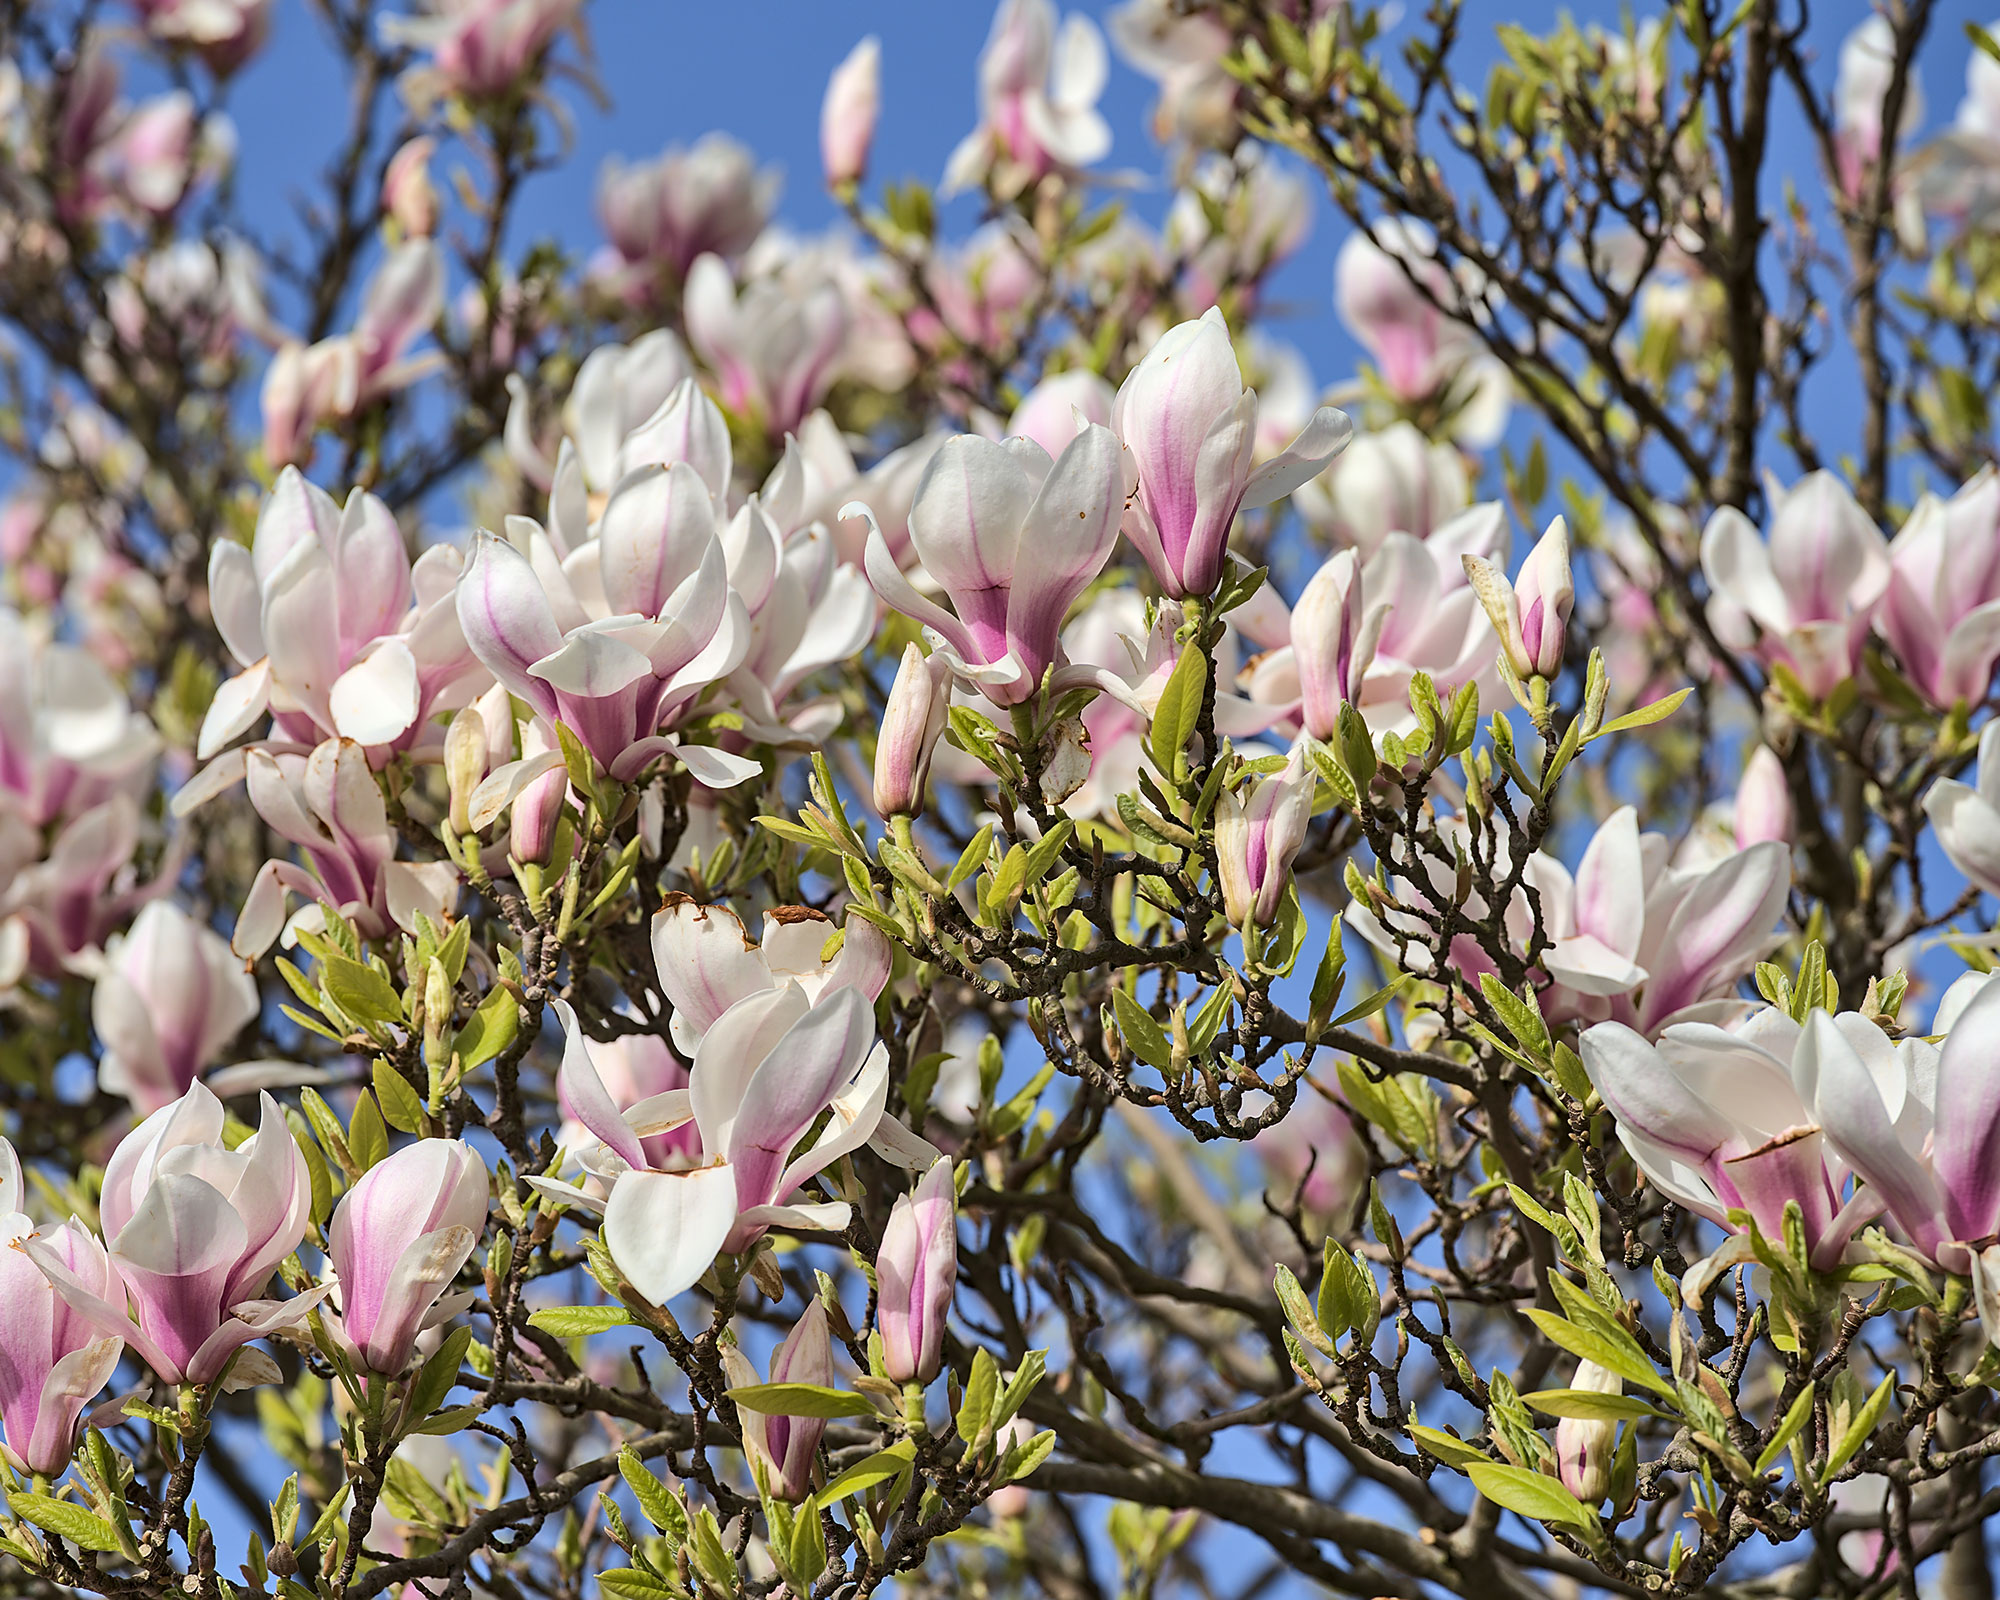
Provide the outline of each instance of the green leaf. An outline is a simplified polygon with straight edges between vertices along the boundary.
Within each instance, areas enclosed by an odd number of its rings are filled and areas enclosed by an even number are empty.
[[[1466,1471],[1482,1495],[1503,1507],[1538,1521],[1562,1523],[1584,1529],[1595,1529],[1598,1518],[1555,1479],[1529,1469],[1489,1462],[1467,1464]]]
[[[301,1105],[319,1144],[336,1165],[350,1178],[359,1176],[360,1170],[348,1146],[345,1133],[337,1116],[315,1089],[303,1088],[300,1095]]]
[[[1883,1378],[1831,1448],[1826,1462],[1819,1474],[1818,1481],[1821,1486],[1827,1485],[1867,1441],[1882,1417],[1895,1386],[1895,1375],[1891,1372]]]
[[[599,1588],[620,1600],[680,1600],[679,1592],[657,1578],[641,1570],[632,1568],[612,1568],[596,1575]]]
[[[825,1504],[831,1504],[841,1499],[858,1494],[911,1469],[916,1447],[913,1440],[905,1438],[893,1445],[866,1458],[833,1479],[817,1497]]]
[[[1754,1471],[1760,1477],[1772,1468],[1791,1442],[1811,1420],[1816,1394],[1815,1386],[1808,1383],[1800,1391],[1788,1409],[1776,1432],[1756,1460]]]
[[[1335,1353],[1335,1343],[1322,1326],[1313,1306],[1290,1268],[1280,1263],[1275,1272],[1275,1291],[1287,1320],[1300,1337],[1331,1358]]]
[[[1000,1484],[1015,1482],[1032,1474],[1053,1453],[1057,1440],[1053,1430],[1044,1430],[1012,1448],[1004,1459],[994,1481]]]
[[[1343,1027],[1367,1018],[1384,1009],[1398,997],[1404,989],[1416,981],[1415,974],[1401,973],[1384,986],[1368,995],[1354,1006],[1336,1016],[1328,1023],[1327,1027]]]
[[[1113,1007],[1119,1032],[1127,1045],[1141,1060],[1163,1072],[1169,1069],[1171,1057],[1171,1044],[1159,1023],[1121,986],[1113,990]]]
[[[516,1038],[519,1025],[519,1006],[512,992],[497,984],[488,994],[456,1037],[453,1048],[459,1059],[461,1072],[467,1073],[502,1053]]]
[[[420,1419],[435,1411],[457,1383],[460,1369],[472,1339],[470,1326],[459,1326],[447,1334],[437,1350],[424,1363],[409,1395],[407,1415]]]
[[[728,1397],[740,1408],[767,1415],[820,1418],[872,1417],[877,1414],[871,1403],[859,1395],[819,1385],[787,1383],[766,1383],[727,1390]]]
[[[338,955],[330,955],[323,960],[319,977],[328,997],[350,1017],[363,1024],[401,1023],[404,1019],[402,1001],[387,977],[373,967]]]
[[[1663,720],[1679,708],[1691,692],[1691,688],[1683,688],[1660,700],[1629,712],[1605,724],[1593,737],[1598,738],[1650,725]]]
[[[641,1512],[654,1527],[676,1544],[685,1540],[689,1526],[685,1510],[665,1484],[649,1470],[630,1448],[623,1448],[618,1456],[621,1476],[634,1495]]]
[[[584,1337],[616,1327],[633,1324],[630,1314],[623,1306],[571,1306],[545,1309],[532,1313],[528,1324],[561,1339]]]
[[[1198,722],[1206,684],[1207,660],[1191,643],[1183,647],[1181,655],[1162,690],[1153,715],[1146,747],[1155,767],[1171,781],[1177,756],[1183,751]]]
[[[973,876],[988,861],[994,829],[990,822],[982,827],[963,851],[946,879],[947,890],[953,890]]]
[[[1490,1464],[1492,1458],[1447,1432],[1412,1422],[1406,1425],[1405,1431],[1425,1452],[1454,1467],[1467,1467],[1477,1464]]]
[[[8,1496],[9,1507],[18,1518],[86,1550],[113,1554],[120,1550],[120,1540],[112,1525],[80,1505],[38,1493],[16,1492]]]
[[[400,1072],[385,1058],[377,1058],[371,1078],[382,1113],[389,1125],[404,1133],[417,1134],[422,1132],[424,1125],[424,1107],[421,1099]]]
[[[363,1090],[358,1096],[348,1131],[348,1146],[358,1169],[364,1173],[385,1159],[388,1153],[387,1130],[379,1107],[373,1095]]]
[[[989,1430],[992,1411],[999,1385],[997,1365],[988,1349],[981,1345],[975,1352],[970,1372],[955,1422],[956,1431],[969,1448],[976,1448]]]
[[[1638,1397],[1589,1390],[1553,1389],[1522,1394],[1521,1399],[1536,1410],[1558,1417],[1585,1420],[1618,1420],[1661,1416],[1657,1409]]]
[[[1548,1311],[1529,1309],[1526,1314],[1552,1343],[1582,1360],[1589,1360],[1629,1382],[1665,1395],[1673,1394],[1673,1386],[1662,1378],[1633,1343],[1620,1343],[1598,1331],[1584,1327]]]

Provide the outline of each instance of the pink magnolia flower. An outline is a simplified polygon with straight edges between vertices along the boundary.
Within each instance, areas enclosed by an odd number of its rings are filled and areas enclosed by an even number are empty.
[[[124,1293],[104,1247],[77,1218],[45,1233],[22,1211],[26,1196],[21,1165],[12,1145],[0,1139],[0,1417],[6,1456],[17,1471],[55,1477],[68,1465],[82,1430],[82,1409],[108,1382],[124,1348],[122,1338],[105,1332],[61,1298],[21,1244],[31,1238],[94,1295],[112,1302]]]
[[[1976,707],[1987,697],[2000,653],[2000,475],[1988,466],[1947,501],[1925,494],[1888,548],[1889,580],[1873,619],[1876,632],[1891,645],[1910,680],[1934,704],[1947,710],[1959,700]]]
[[[1245,306],[1253,305],[1262,280],[1299,250],[1309,232],[1312,210],[1304,179],[1273,160],[1252,153],[1262,148],[1246,141],[1235,159],[1213,154],[1197,163],[1187,185],[1176,194],[1163,226],[1163,242],[1171,258],[1185,262],[1182,298],[1189,310],[1204,312],[1217,304],[1225,290],[1235,290]],[[1225,226],[1217,231],[1210,214],[1218,214]]]
[[[576,17],[581,0],[432,0],[427,14],[384,19],[383,31],[391,40],[431,52],[430,72],[446,91],[488,99],[508,92],[534,69],[556,35]]]
[[[1616,1443],[1617,1421],[1566,1417],[1559,1422],[1554,1435],[1558,1479],[1573,1496],[1589,1507],[1599,1504],[1610,1491],[1612,1458]],[[1622,1393],[1624,1383],[1618,1375],[1587,1360],[1579,1362],[1569,1384],[1570,1389],[1614,1395]]]
[[[1244,389],[1227,326],[1219,310],[1211,309],[1202,319],[1170,329],[1126,379],[1116,397],[1113,426],[1129,457],[1137,488],[1123,520],[1123,532],[1172,598],[1209,595],[1222,577],[1227,539],[1239,509],[1260,507],[1287,494],[1321,471],[1346,442],[1352,427],[1341,412],[1322,406],[1287,449],[1258,468],[1254,465],[1257,406],[1255,391]]]
[[[1794,834],[1794,814],[1788,780],[1782,762],[1769,746],[1759,744],[1750,756],[1739,782],[1732,808],[1733,840],[1739,851],[1768,840],[1789,846]]]
[[[1247,935],[1251,927],[1267,927],[1274,921],[1291,880],[1291,865],[1303,843],[1310,824],[1317,780],[1301,749],[1294,749],[1282,771],[1252,778],[1240,788],[1224,787],[1216,806],[1215,845],[1220,885],[1229,922]]]
[[[873,800],[877,813],[885,818],[896,815],[915,816],[921,814],[932,755],[948,721],[951,675],[949,661],[938,655],[927,657],[917,644],[907,645],[884,711],[877,742],[873,779]]]
[[[399,525],[384,503],[362,490],[352,491],[343,512],[294,468],[285,468],[264,505],[251,547],[219,539],[211,550],[208,599],[224,641],[244,670],[219,688],[202,725],[196,754],[207,759],[269,716],[279,738],[305,745],[326,737],[353,739],[380,765],[392,753],[440,738],[431,717],[465,703],[490,681],[464,638],[452,597],[463,566],[457,550],[435,545],[412,564]],[[242,769],[239,755],[225,771],[232,777]]]
[[[940,1370],[945,1327],[956,1288],[957,1252],[954,1169],[950,1157],[939,1157],[913,1191],[894,1202],[875,1263],[878,1284],[877,1325],[883,1345],[884,1371],[892,1382],[927,1384]]]
[[[1119,446],[1109,429],[1093,424],[1075,435],[1056,461],[1029,439],[996,443],[971,435],[956,436],[941,446],[924,471],[910,515],[911,539],[924,568],[952,601],[955,613],[918,593],[898,567],[878,528],[871,527],[866,557],[867,576],[882,601],[930,629],[939,649],[948,650],[958,679],[1003,707],[1023,703],[1039,692],[1044,674],[1060,657],[1059,631],[1068,608],[1109,560],[1124,499]],[[852,509],[876,521],[865,506]]]
[[[1470,553],[1462,558],[1467,578],[1500,639],[1501,649],[1520,678],[1555,676],[1562,668],[1567,623],[1575,602],[1566,525],[1561,516],[1553,520],[1511,584],[1497,564]]]
[[[1886,15],[1871,13],[1846,36],[1841,47],[1833,96],[1835,176],[1840,192],[1850,205],[1859,205],[1866,197],[1864,183],[1883,153],[1885,100],[1892,82],[1895,52],[1894,29]],[[1907,140],[1920,124],[1925,113],[1919,73],[1913,70],[1908,75],[1897,130],[1897,140]]]
[[[426,1138],[400,1149],[364,1173],[337,1205],[329,1229],[329,1257],[337,1287],[339,1314],[328,1326],[358,1366],[391,1378],[408,1369],[420,1334],[462,1311],[473,1296],[443,1294],[473,1252],[484,1229],[488,1208],[489,1175],[480,1156],[461,1140]]]
[[[621,1114],[670,1091],[687,1089],[688,1071],[666,1041],[652,1034],[634,1033],[608,1041],[591,1042],[592,1062],[609,1097]],[[700,1155],[699,1131],[691,1121],[669,1130],[643,1136],[640,1142],[648,1167],[661,1170],[670,1169],[679,1161],[696,1162]],[[604,1162],[596,1137],[583,1123],[572,1118],[563,1123],[557,1138],[563,1147],[583,1159],[586,1170]]]
[[[1160,86],[1153,117],[1153,133],[1163,141],[1181,137],[1197,144],[1226,147],[1237,132],[1236,83],[1221,65],[1232,47],[1229,31],[1213,17],[1179,12],[1173,0],[1127,0],[1107,17],[1107,30],[1125,61]]]
[[[109,1285],[73,1268],[43,1241],[30,1239],[23,1245],[68,1305],[106,1334],[123,1339],[164,1381],[206,1383],[221,1378],[243,1345],[277,1329],[295,1325],[330,1291],[330,1284],[281,1302],[259,1299],[276,1268],[303,1240],[312,1202],[305,1163],[275,1101],[262,1094],[260,1129],[233,1151],[223,1144],[223,1104],[198,1082],[181,1099],[153,1113],[119,1143],[106,1168],[100,1214],[116,1276]],[[136,1308],[136,1317],[126,1311],[125,1290]]]
[[[505,440],[509,455],[535,485],[548,490],[560,480],[562,456],[572,458],[588,497],[583,522],[602,510],[603,501],[626,469],[621,462],[626,440],[646,426],[692,375],[692,363],[678,335],[670,329],[657,329],[629,345],[605,344],[593,349],[579,367],[562,412],[563,438],[554,464],[533,440],[526,385],[517,378],[510,380],[511,403]]]
[[[1973,785],[1953,779],[1939,779],[1926,794],[1923,805],[1941,850],[1970,883],[1990,893],[2000,894],[2000,720],[1989,720],[1981,731]]]
[[[213,72],[223,76],[236,70],[261,48],[269,32],[272,0],[134,0],[134,7],[151,37],[164,43],[184,45],[196,51]]]
[[[164,899],[144,906],[126,936],[111,939],[93,994],[91,1018],[103,1048],[97,1078],[104,1091],[125,1095],[143,1115],[179,1098],[213,1062],[221,1050],[260,1010],[256,983],[222,938]]]
[[[399,148],[384,172],[381,200],[383,214],[394,222],[406,238],[427,238],[435,230],[441,201],[429,173],[429,164],[437,145],[433,137],[424,135],[409,140]]]
[[[1887,542],[1838,479],[1823,470],[1810,474],[1788,492],[1772,491],[1775,507],[1767,542],[1739,509],[1723,506],[1712,515],[1701,538],[1701,564],[1710,586],[1709,618],[1720,640],[1734,648],[1754,649],[1764,661],[1793,670],[1808,693],[1821,700],[1858,671],[1874,611],[1890,584],[1892,569]]]
[[[862,40],[835,70],[830,79],[821,110],[820,145],[824,178],[831,189],[859,182],[865,171],[880,107],[880,42],[872,35]]]
[[[629,166],[613,158],[604,165],[597,186],[597,206],[613,256],[598,269],[613,286],[643,299],[663,270],[679,282],[699,256],[712,253],[728,260],[740,257],[765,229],[781,186],[775,173],[758,171],[753,153],[725,134],[710,133],[689,149],[670,148],[649,162]]]
[[[756,277],[738,290],[724,261],[712,253],[696,258],[688,272],[683,311],[690,345],[718,375],[722,401],[731,411],[756,419],[774,438],[796,429],[831,386],[848,327],[846,301],[837,284],[826,278],[802,288],[768,277]]]
[[[448,861],[414,863],[395,861],[396,839],[378,783],[360,746],[350,741],[329,739],[305,755],[254,748],[245,753],[248,799],[269,827],[305,853],[311,871],[289,860],[268,860],[253,881],[238,918],[230,947],[243,958],[258,956],[284,931],[287,895],[297,893],[309,902],[303,914],[316,917],[321,901],[332,905],[368,938],[385,937],[393,927],[414,932],[417,911],[439,922],[458,900],[458,869]]]
[[[1085,423],[1108,426],[1112,423],[1115,394],[1103,376],[1086,368],[1074,368],[1045,378],[1025,395],[1006,426],[1006,435],[1031,439],[1052,457],[1060,454],[1077,432],[1079,414]]]
[[[771,1495],[795,1503],[812,1494],[812,1465],[827,1422],[824,1418],[758,1412],[746,1407],[738,1409],[744,1451],[759,1484]],[[770,1357],[768,1383],[829,1387],[835,1379],[825,1303],[816,1296]],[[755,1369],[738,1346],[724,1345],[720,1353],[731,1387],[748,1387],[761,1382]]]
[[[979,64],[981,124],[954,149],[947,165],[942,191],[948,194],[985,183],[1009,199],[1051,171],[1080,169],[1102,159],[1112,146],[1110,128],[1095,108],[1107,78],[1108,60],[1102,35],[1088,17],[1073,13],[1058,26],[1053,0],[1001,0]]]

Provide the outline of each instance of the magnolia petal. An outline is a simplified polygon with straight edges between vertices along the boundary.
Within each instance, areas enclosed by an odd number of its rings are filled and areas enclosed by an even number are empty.
[[[679,1173],[627,1172],[616,1179],[604,1213],[601,1235],[617,1266],[638,1293],[653,1305],[663,1305],[695,1284],[710,1267],[737,1220],[736,1176],[726,1163]]]

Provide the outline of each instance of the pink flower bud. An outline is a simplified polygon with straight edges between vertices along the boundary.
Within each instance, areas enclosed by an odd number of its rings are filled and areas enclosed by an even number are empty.
[[[440,206],[438,193],[430,178],[428,165],[435,148],[435,140],[429,136],[420,136],[405,143],[390,161],[382,182],[382,207],[384,214],[393,220],[408,238],[428,237],[436,227]]]
[[[1362,681],[1373,659],[1388,611],[1386,603],[1365,612],[1360,560],[1354,550],[1343,550],[1331,558],[1307,584],[1292,615],[1293,648],[1301,696],[1301,718],[1306,731],[1321,741],[1333,738],[1341,704],[1360,702]]]
[[[56,1477],[68,1464],[78,1437],[81,1411],[110,1377],[123,1349],[119,1338],[105,1333],[63,1299],[18,1243],[37,1234],[34,1222],[22,1212],[24,1185],[19,1160],[11,1145],[0,1139],[0,1425],[4,1426],[6,1454],[18,1469]],[[78,1221],[73,1219],[36,1240],[99,1298],[122,1303],[124,1293],[103,1245]]]
[[[139,1110],[149,1113],[181,1096],[226,1044],[260,1010],[256,985],[223,939],[168,901],[155,901],[141,910],[130,931],[107,950],[108,964],[93,993],[93,1023],[105,1049],[98,1076],[102,1088],[126,1095]]]
[[[1767,840],[1789,845],[1793,834],[1794,818],[1788,781],[1781,761],[1768,746],[1759,745],[1748,761],[1737,790],[1734,813],[1735,838],[1739,850]]]
[[[1558,1478],[1566,1489],[1587,1507],[1599,1504],[1609,1492],[1611,1464],[1616,1442],[1616,1422],[1566,1417],[1559,1422],[1555,1434]],[[1580,1362],[1569,1386],[1574,1389],[1614,1395],[1622,1393],[1622,1381],[1617,1375],[1586,1360]]]
[[[1239,930],[1270,925],[1275,918],[1290,878],[1291,865],[1303,843],[1312,814],[1317,779],[1301,751],[1295,749],[1282,772],[1254,778],[1240,788],[1224,788],[1216,809],[1215,842],[1226,916]]]
[[[1499,566],[1470,554],[1462,557],[1465,573],[1498,636],[1508,661],[1520,678],[1555,676],[1562,667],[1567,622],[1575,601],[1565,520],[1558,516],[1530,554],[1514,584],[1509,584]]]
[[[879,1291],[877,1322],[883,1345],[885,1370],[891,1381],[928,1383],[940,1368],[945,1324],[956,1286],[956,1226],[953,1162],[947,1156],[934,1163],[913,1193],[897,1199],[886,1227],[876,1265]]]
[[[811,1468],[826,1424],[823,1418],[758,1413],[743,1407],[738,1413],[744,1451],[759,1483],[776,1498],[797,1504],[812,1492]],[[825,1304],[816,1297],[771,1356],[768,1382],[826,1387],[833,1383],[834,1373]],[[758,1383],[756,1371],[738,1348],[724,1347],[724,1365],[734,1388]]]
[[[874,774],[874,804],[881,816],[921,814],[932,754],[948,720],[951,677],[949,662],[938,652],[926,658],[919,646],[912,642],[906,649],[887,702],[877,744]]]
[[[880,45],[873,35],[863,39],[832,73],[821,110],[820,139],[824,174],[828,187],[835,188],[858,182],[865,172],[880,105]]]
[[[474,1250],[484,1228],[488,1207],[488,1175],[480,1156],[462,1141],[426,1138],[399,1150],[363,1175],[337,1205],[330,1227],[329,1252],[340,1300],[339,1337],[360,1367],[392,1377],[409,1367],[420,1332],[462,1309],[462,1297],[440,1297]]]
[[[559,766],[537,778],[525,787],[514,802],[510,812],[509,853],[520,861],[546,865],[553,851],[556,833],[564,808],[568,791],[568,770]]]

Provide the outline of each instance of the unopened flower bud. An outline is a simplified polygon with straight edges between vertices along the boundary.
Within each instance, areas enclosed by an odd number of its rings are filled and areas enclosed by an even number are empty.
[[[1306,731],[1323,742],[1335,737],[1341,705],[1359,701],[1362,680],[1371,663],[1389,609],[1385,602],[1366,612],[1359,557],[1354,550],[1343,550],[1327,561],[1307,584],[1292,615],[1291,633],[1301,695],[1301,719]]]
[[[510,853],[519,861],[546,865],[553,851],[557,830],[566,802],[569,778],[566,768],[558,766],[529,783],[514,800],[510,813]]]
[[[444,760],[449,796],[449,821],[454,832],[461,835],[470,831],[469,806],[472,794],[486,774],[489,745],[488,729],[479,707],[474,705],[461,709],[452,719],[445,736]]]
[[[831,189],[858,182],[865,171],[880,108],[880,45],[873,35],[863,39],[832,73],[821,110],[820,138],[825,180]]]
[[[1567,1490],[1586,1506],[1596,1506],[1609,1492],[1617,1424],[1611,1420],[1565,1418],[1559,1422],[1555,1435],[1558,1478]],[[1606,1394],[1622,1394],[1622,1380],[1615,1374],[1588,1361],[1581,1361],[1569,1387],[1573,1389]]]
[[[1523,565],[1518,579],[1510,585],[1499,567],[1473,554],[1461,557],[1466,575],[1495,629],[1510,664],[1520,678],[1552,677],[1562,668],[1566,626],[1575,601],[1566,525],[1560,516],[1554,519]]]
[[[945,1321],[954,1295],[956,1280],[956,1224],[953,1162],[942,1156],[930,1169],[914,1191],[895,1202],[876,1263],[879,1292],[878,1319],[887,1376],[896,1383],[928,1383],[940,1369]]]
[[[1216,806],[1215,843],[1226,916],[1240,930],[1271,925],[1284,898],[1292,863],[1304,841],[1315,797],[1316,779],[1301,750],[1295,750],[1282,771],[1252,780],[1239,789],[1224,789]]]
[[[826,1425],[824,1418],[753,1412],[746,1407],[738,1411],[743,1447],[757,1480],[772,1496],[797,1504],[812,1494],[812,1464]],[[786,1338],[773,1350],[769,1367],[769,1383],[829,1387],[835,1382],[827,1315],[823,1301],[815,1297]],[[725,1347],[722,1358],[733,1386],[755,1385],[760,1379],[740,1349]]]
[[[406,238],[425,238],[435,230],[439,213],[439,197],[430,177],[428,163],[435,149],[435,141],[429,136],[420,136],[405,143],[392,158],[385,172],[382,187],[382,206],[384,214],[395,222]]]
[[[1738,787],[1734,810],[1734,833],[1739,850],[1768,840],[1789,844],[1792,838],[1794,818],[1788,781],[1781,761],[1768,746],[1759,745],[1748,761]]]
[[[950,669],[940,655],[925,656],[914,642],[907,646],[887,701],[876,749],[873,796],[878,815],[920,815],[933,752],[949,717]]]

